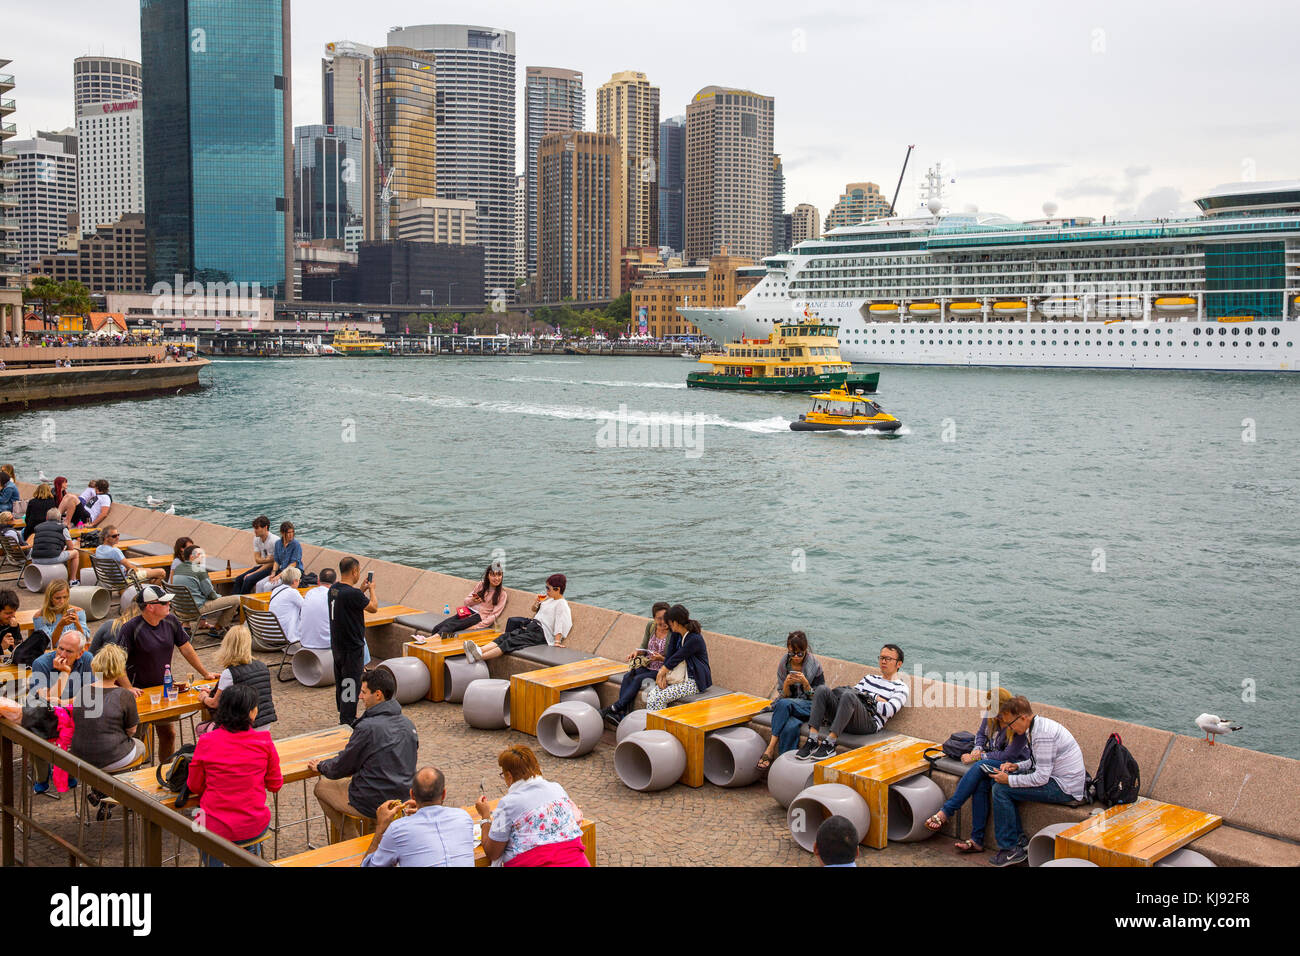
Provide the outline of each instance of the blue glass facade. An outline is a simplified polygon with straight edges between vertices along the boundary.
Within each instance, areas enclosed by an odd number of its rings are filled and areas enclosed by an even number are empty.
[[[145,179],[150,281],[169,281],[177,272],[194,281],[260,283],[263,293],[284,290],[286,259],[286,215],[292,192],[286,187],[287,51],[284,32],[284,0],[141,0],[141,31],[145,121]]]
[[[685,248],[685,234],[684,230],[685,208],[684,178],[685,174],[685,121],[683,117],[674,117],[660,123],[659,155],[658,244],[680,252]]]

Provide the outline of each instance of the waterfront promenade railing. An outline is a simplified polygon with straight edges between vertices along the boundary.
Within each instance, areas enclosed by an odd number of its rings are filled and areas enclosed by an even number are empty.
[[[164,834],[172,834],[181,842],[230,866],[270,866],[267,862],[207,830],[199,828],[181,814],[157,802],[137,788],[102,771],[8,720],[0,720],[0,862],[3,866],[32,865],[28,845],[32,835],[39,835],[67,853],[67,866],[97,866],[97,859],[81,847],[40,823],[24,809],[18,795],[28,783],[22,771],[24,759],[38,758],[64,770],[83,787],[91,787],[117,802],[123,815],[121,827],[106,823],[106,828],[120,832],[123,865],[132,857],[133,830],[139,829],[139,852],[134,855],[138,866],[155,867],[162,866]],[[71,800],[58,805],[58,809],[74,815],[76,802]],[[21,823],[24,852],[21,861],[17,855],[17,837]],[[139,827],[131,826],[133,817]]]

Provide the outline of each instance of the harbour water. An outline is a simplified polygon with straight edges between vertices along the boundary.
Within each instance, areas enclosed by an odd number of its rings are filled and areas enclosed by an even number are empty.
[[[885,640],[902,645],[908,672],[995,672],[1012,691],[1073,708],[1195,735],[1194,717],[1208,710],[1244,724],[1233,744],[1300,758],[1300,666],[1294,653],[1300,556],[1300,383],[1286,375],[885,367],[877,400],[906,424],[899,437],[791,433],[787,424],[808,407],[807,397],[686,390],[687,361],[552,356],[494,359],[218,360],[203,375],[213,386],[199,394],[0,416],[3,456],[29,481],[38,467],[80,489],[88,477],[108,477],[117,498],[142,506],[147,493],[174,502],[178,513],[238,527],[259,513],[293,520],[303,540],[459,575],[478,576],[496,549],[504,551],[509,584],[536,589],[553,570],[567,573],[572,600],[644,614],[655,599],[684,603],[707,628],[779,644],[792,628],[807,631],[814,651],[868,662]],[[683,447],[642,447],[646,423],[658,414],[691,416],[674,433]]]

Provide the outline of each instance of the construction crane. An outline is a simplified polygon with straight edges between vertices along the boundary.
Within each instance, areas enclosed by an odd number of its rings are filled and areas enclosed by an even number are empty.
[[[891,216],[895,216],[895,207],[901,187],[910,155],[915,147],[915,144],[907,146],[907,151],[893,199],[891,203],[889,214]]]
[[[390,237],[391,203],[398,195],[391,185],[396,167],[386,167],[382,144],[374,120],[370,100],[365,87],[363,72],[358,73],[358,86],[370,138],[375,154],[380,184],[378,199],[382,207],[380,223],[380,239],[387,242]]]

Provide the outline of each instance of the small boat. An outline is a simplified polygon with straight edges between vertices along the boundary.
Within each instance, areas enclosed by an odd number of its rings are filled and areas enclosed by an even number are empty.
[[[1021,313],[1027,311],[1027,304],[1022,301],[1005,301],[995,303],[992,310],[997,314],[1008,314]]]
[[[790,429],[796,431],[831,431],[836,430],[893,432],[898,430],[902,423],[893,416],[883,411],[877,403],[862,396],[860,392],[852,394],[838,387],[826,392],[813,395],[813,406],[811,411],[790,424]]]
[[[949,305],[949,312],[954,313],[979,312],[982,308],[981,303],[975,302],[962,301],[960,302],[954,302]]]
[[[916,315],[933,315],[938,313],[940,308],[939,303],[927,302],[920,302],[909,305],[909,313]]]
[[[1155,299],[1154,305],[1158,311],[1167,312],[1186,311],[1195,310],[1196,306],[1196,299],[1189,297],[1160,297]]]
[[[1043,315],[1050,318],[1077,317],[1083,315],[1083,305],[1078,298],[1063,297],[1044,300],[1038,306],[1038,311]]]
[[[898,312],[899,307],[897,303],[877,303],[869,306],[869,312],[875,314],[894,314]]]

